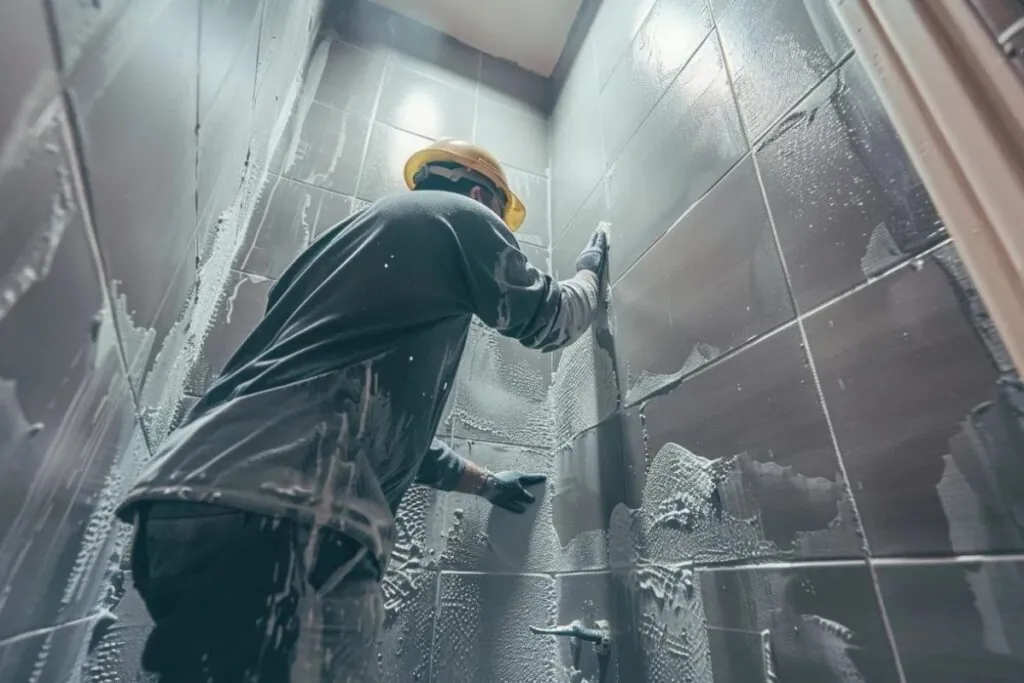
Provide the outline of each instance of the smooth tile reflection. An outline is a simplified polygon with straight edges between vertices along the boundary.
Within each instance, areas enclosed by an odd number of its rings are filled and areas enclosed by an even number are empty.
[[[388,68],[376,113],[377,120],[403,130],[430,138],[451,137],[461,139],[471,139],[473,134],[474,100],[475,95],[473,89],[449,84],[400,65],[393,65]]]
[[[1022,394],[991,322],[952,247],[945,247],[914,265],[906,267],[815,313],[807,319],[808,342],[815,358],[823,391],[873,554],[882,555],[943,554],[1022,550],[1019,507],[1024,497],[1015,483],[1021,476],[1016,444],[1020,430],[1017,416]]]
[[[676,224],[654,247],[617,281],[613,289],[616,314],[616,349],[622,361],[619,366],[628,370],[627,404],[642,400],[650,391],[693,371],[718,356],[792,318],[793,310],[752,160],[748,157]]]
[[[860,62],[854,57],[803,100],[766,137],[756,155],[800,310],[810,309],[941,240],[945,232],[926,191],[905,152]]]

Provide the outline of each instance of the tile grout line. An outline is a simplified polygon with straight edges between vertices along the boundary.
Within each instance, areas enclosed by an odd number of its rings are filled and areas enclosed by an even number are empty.
[[[471,135],[470,142],[477,143],[477,134],[479,113],[480,91],[480,84],[482,76],[483,52],[477,51],[477,63],[474,87],[473,99],[474,99],[472,124],[471,125]]]
[[[361,153],[356,182],[353,195],[358,198],[361,188],[369,149],[377,120],[378,110],[385,84],[391,69],[393,47],[389,45],[384,56],[384,63],[374,100],[370,113],[368,130]]]
[[[1000,554],[996,553],[988,554],[973,554],[938,556],[900,557],[880,557],[871,559],[877,567],[887,568],[900,567],[967,565],[1006,563],[1024,563],[1024,553],[1018,552]]]
[[[807,361],[826,423],[839,469],[844,481],[863,541],[863,547],[866,554],[866,562],[880,615],[900,682],[907,683],[906,677],[890,620],[883,598],[876,570],[872,561],[870,547],[857,500],[856,500],[828,406],[822,388],[813,353],[808,340],[803,316],[793,288],[790,271],[782,249],[774,213],[769,203],[765,185],[755,149],[755,141],[752,137],[740,107],[727,53],[715,18],[712,12],[712,21],[729,83],[729,88],[747,140],[749,153],[752,160],[764,208],[767,214],[796,319]],[[852,49],[849,54],[838,61],[830,72],[807,90],[783,116],[794,109],[812,92],[841,68],[853,55]],[[765,135],[778,124],[774,121],[766,128]]]
[[[855,495],[823,390],[806,330],[804,317],[801,313],[793,288],[789,268],[782,250],[774,215],[769,203],[761,171],[756,154],[751,150],[754,167],[765,208],[768,214],[769,221],[793,305],[805,355],[829,434],[840,473],[843,478],[860,531],[868,569],[879,612],[891,651],[900,683],[907,683],[906,677],[889,616],[882,594],[863,521],[858,502]]]

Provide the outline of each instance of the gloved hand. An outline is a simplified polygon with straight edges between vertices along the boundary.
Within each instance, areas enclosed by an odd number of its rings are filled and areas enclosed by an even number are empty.
[[[607,223],[602,222],[594,232],[585,247],[576,260],[576,271],[588,270],[594,273],[600,281],[603,274],[607,258],[608,240]]]
[[[546,476],[542,474],[533,474],[514,471],[505,471],[492,474],[487,477],[479,495],[486,499],[496,506],[517,514],[524,513],[528,504],[535,502],[536,498],[526,487],[542,483],[546,480]]]

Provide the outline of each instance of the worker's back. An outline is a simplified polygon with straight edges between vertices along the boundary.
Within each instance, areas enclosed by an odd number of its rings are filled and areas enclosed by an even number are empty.
[[[327,232],[292,264],[271,291],[265,318],[237,351],[217,381],[167,440],[120,510],[126,520],[134,501],[164,499],[215,502],[245,510],[328,524],[367,545],[382,567],[387,563],[394,537],[393,511],[415,476],[440,420],[473,316],[536,349],[562,346],[588,326],[595,302],[590,291],[558,284],[529,265],[503,221],[478,202],[453,193],[419,191],[381,200]]]

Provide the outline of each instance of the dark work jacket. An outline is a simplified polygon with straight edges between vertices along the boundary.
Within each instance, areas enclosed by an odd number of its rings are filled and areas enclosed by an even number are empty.
[[[453,489],[465,466],[458,455],[433,438],[465,344],[472,317],[529,347],[547,351],[568,345],[589,327],[597,307],[599,282],[587,270],[561,283],[532,267],[503,221],[483,205],[452,192],[418,191],[382,199],[332,228],[297,258],[271,290],[264,318],[232,357],[217,380],[162,445],[121,506],[117,514],[128,522],[138,501],[181,500],[205,502],[332,527],[365,544],[383,573],[395,540],[394,512],[413,481],[443,489]]]

